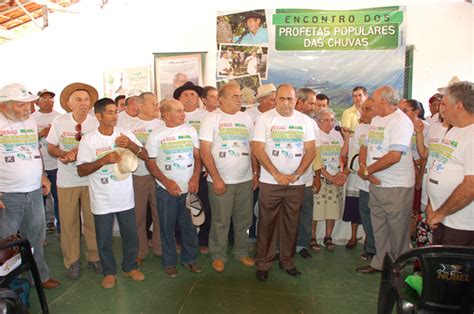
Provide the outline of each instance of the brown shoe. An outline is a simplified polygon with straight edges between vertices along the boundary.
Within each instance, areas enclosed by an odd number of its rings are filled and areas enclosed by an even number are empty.
[[[56,288],[60,286],[60,282],[54,279],[50,278],[47,281],[43,282],[42,283],[43,288],[46,289],[52,289]]]
[[[182,263],[183,266],[191,272],[194,273],[201,273],[202,271],[202,269],[198,264],[194,262],[195,263],[190,263],[188,264]]]
[[[103,277],[102,284],[103,288],[108,289],[110,289],[114,287],[116,283],[116,276],[114,275],[107,275]]]
[[[219,273],[223,272],[225,268],[225,264],[224,264],[223,260],[219,259],[214,259],[212,262],[212,267],[215,271]]]
[[[244,256],[246,257],[242,257],[239,259],[241,263],[248,267],[251,267],[255,266],[255,260],[248,256]]]
[[[209,249],[208,246],[200,246],[200,253],[203,254],[207,254],[209,253]]]
[[[138,269],[133,269],[132,271],[128,272],[123,272],[122,274],[126,277],[128,277],[135,281],[142,281],[146,278],[145,277]]]
[[[172,266],[168,266],[170,267],[165,267],[164,272],[165,270],[165,273],[169,275],[172,279],[173,278],[177,277],[177,271],[176,267]]]

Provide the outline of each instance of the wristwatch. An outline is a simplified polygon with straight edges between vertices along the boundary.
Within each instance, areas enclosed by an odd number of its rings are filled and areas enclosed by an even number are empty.
[[[297,176],[296,177],[296,181],[298,181],[300,179],[300,175],[295,172],[291,175]]]

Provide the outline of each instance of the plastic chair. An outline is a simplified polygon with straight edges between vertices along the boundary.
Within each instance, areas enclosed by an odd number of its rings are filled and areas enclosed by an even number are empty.
[[[21,239],[6,243],[0,244],[0,249],[2,249],[17,246],[20,248],[21,260],[21,264],[6,275],[4,276],[0,276],[0,288],[6,287],[11,282],[13,278],[17,277],[21,273],[27,271],[31,271],[35,286],[37,292],[41,307],[43,313],[49,313],[46,297],[44,291],[38,269],[31,250],[31,246],[28,240],[22,237]]]
[[[474,247],[446,246],[433,246],[431,247],[414,249],[403,254],[396,259],[392,254],[387,253],[384,259],[383,269],[378,302],[378,313],[392,313],[393,307],[397,303],[397,313],[474,313]],[[423,281],[421,295],[405,283],[406,276],[402,275],[402,270],[415,259],[420,261]]]

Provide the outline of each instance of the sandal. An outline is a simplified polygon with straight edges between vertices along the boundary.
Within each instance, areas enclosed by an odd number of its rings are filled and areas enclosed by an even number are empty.
[[[312,251],[316,252],[320,252],[321,249],[317,242],[318,241],[314,238],[312,238],[309,243],[309,247]]]
[[[332,238],[330,237],[325,237],[324,240],[324,244],[326,247],[328,251],[333,251],[335,250],[335,246],[332,241]]]
[[[353,242],[349,240],[347,244],[346,245],[346,250],[352,250],[357,244],[357,240],[356,240]]]

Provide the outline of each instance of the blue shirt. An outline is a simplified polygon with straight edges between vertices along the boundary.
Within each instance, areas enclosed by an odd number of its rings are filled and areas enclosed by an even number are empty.
[[[268,34],[268,30],[265,28],[259,28],[256,33],[255,35],[251,32],[250,32],[243,36],[242,40],[240,42],[236,42],[239,40],[240,36],[234,36],[234,40],[233,38],[234,43],[241,44],[257,44],[268,43],[269,41]]]

